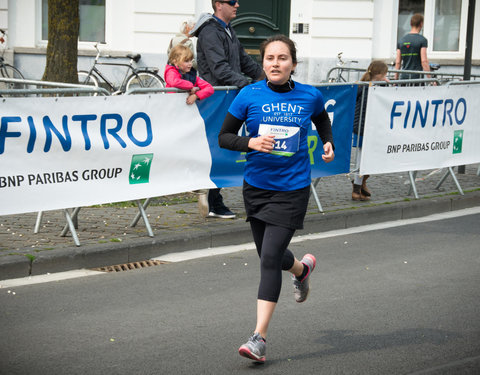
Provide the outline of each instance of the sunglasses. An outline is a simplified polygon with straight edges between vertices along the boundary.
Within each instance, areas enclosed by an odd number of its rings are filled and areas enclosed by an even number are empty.
[[[227,1],[216,1],[222,3],[226,3],[230,5],[231,6],[236,6],[234,5],[238,4],[238,0],[231,0]]]

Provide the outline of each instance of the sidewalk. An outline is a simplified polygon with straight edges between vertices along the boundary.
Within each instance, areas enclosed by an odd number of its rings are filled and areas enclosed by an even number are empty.
[[[0,216],[0,280],[84,268],[93,268],[146,260],[166,253],[252,242],[249,227],[245,220],[241,188],[223,188],[224,202],[238,215],[235,220],[216,219],[204,219],[199,216],[195,194],[180,194],[176,196],[158,197],[146,211],[154,234],[153,238],[149,237],[142,218],[134,228],[129,226],[138,211],[136,207],[107,206],[82,208],[79,212],[77,233],[82,246],[76,247],[70,233],[65,237],[59,236],[66,222],[62,210],[44,212],[40,233],[33,233],[38,213]],[[418,172],[416,186],[420,199],[416,200],[413,195],[407,195],[410,186],[407,172],[372,176],[367,183],[373,194],[370,202],[355,202],[351,200],[351,185],[349,175],[337,175],[320,179],[316,189],[324,212],[320,213],[312,195],[303,231],[297,231],[298,235],[344,228],[379,222],[417,217],[480,205],[480,177],[476,175],[479,164],[466,166],[466,174],[456,174],[465,195],[460,195],[452,178],[448,176],[439,189],[434,189],[447,170],[430,170]]]

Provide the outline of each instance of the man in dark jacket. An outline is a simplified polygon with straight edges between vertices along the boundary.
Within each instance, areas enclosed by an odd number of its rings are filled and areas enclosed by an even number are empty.
[[[197,37],[197,63],[200,76],[214,86],[236,86],[242,88],[250,83],[249,77],[254,80],[261,78],[264,70],[245,52],[229,22],[235,18],[239,5],[237,0],[224,1],[220,0],[212,0],[212,6],[214,10],[213,16],[209,14],[202,14],[190,34]],[[220,189],[210,189],[208,195],[208,217],[235,218],[235,214],[224,205]]]

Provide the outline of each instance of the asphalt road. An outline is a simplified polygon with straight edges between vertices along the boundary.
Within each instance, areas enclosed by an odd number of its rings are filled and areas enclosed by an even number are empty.
[[[267,364],[257,365],[237,354],[238,347],[248,339],[254,327],[258,270],[258,261],[254,250],[156,266],[144,269],[0,290],[0,374],[242,374],[246,373],[285,374],[480,374],[480,214],[455,218],[296,243],[291,248],[298,257],[309,251],[317,257],[317,267],[311,279],[312,289],[308,300],[301,305],[294,302],[290,278],[285,274],[282,294],[270,328],[267,344]]]

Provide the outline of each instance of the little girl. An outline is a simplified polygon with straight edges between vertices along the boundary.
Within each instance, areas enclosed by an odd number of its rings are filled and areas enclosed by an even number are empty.
[[[363,134],[365,123],[365,116],[367,103],[368,87],[364,86],[358,86],[355,110],[353,132],[353,139],[352,146],[360,149],[356,154],[357,157],[356,162],[357,169],[359,167],[361,158],[361,149],[363,141]],[[373,82],[384,81],[389,82],[387,77],[388,67],[383,61],[375,60],[368,67],[366,72],[359,81],[368,81]],[[370,190],[366,187],[366,182],[370,175],[361,175],[356,171],[353,176],[354,180],[352,181],[353,187],[352,196],[352,200],[359,201],[366,201],[370,200],[371,194]],[[360,120],[360,112],[364,113],[363,114]],[[362,104],[362,95],[363,97],[363,107]]]
[[[214,89],[209,83],[197,76],[196,70],[192,68],[192,62],[194,57],[192,51],[184,45],[180,44],[171,49],[169,56],[169,61],[165,69],[164,76],[167,88],[169,87],[173,87],[184,90],[188,90],[189,94],[185,102],[190,105],[194,103],[198,99],[203,99],[209,97],[214,93]]]

